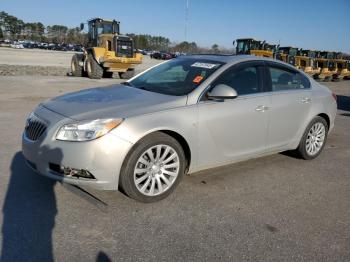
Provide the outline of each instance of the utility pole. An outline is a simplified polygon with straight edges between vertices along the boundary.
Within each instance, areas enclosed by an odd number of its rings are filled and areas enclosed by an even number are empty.
[[[186,4],[185,17],[185,41],[187,41],[187,34],[188,22],[188,18],[189,4],[189,0],[186,0]]]

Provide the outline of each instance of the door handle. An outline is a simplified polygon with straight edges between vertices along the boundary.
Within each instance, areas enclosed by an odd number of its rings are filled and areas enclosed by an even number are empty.
[[[301,102],[304,103],[310,103],[311,102],[311,98],[305,97],[301,99]]]
[[[269,107],[261,105],[259,105],[259,106],[255,108],[255,111],[259,112],[263,112],[269,109]]]

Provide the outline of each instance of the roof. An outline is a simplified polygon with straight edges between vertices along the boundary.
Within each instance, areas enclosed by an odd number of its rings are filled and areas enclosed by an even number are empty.
[[[184,57],[185,58],[190,58],[205,59],[226,63],[237,62],[243,60],[247,61],[251,60],[254,61],[258,60],[267,61],[274,61],[281,62],[278,60],[272,59],[270,58],[257,56],[251,55],[233,55],[235,54],[230,55],[210,54],[198,54],[194,55],[180,56],[180,58]]]
[[[98,17],[95,18],[92,18],[88,20],[88,22],[96,20],[103,20],[105,22],[111,22],[112,23],[114,21],[118,23],[121,23],[118,21],[110,19],[106,19]]]
[[[241,41],[254,40],[252,41],[262,42],[259,40],[257,40],[253,38],[238,38],[240,39],[236,39],[236,41]]]

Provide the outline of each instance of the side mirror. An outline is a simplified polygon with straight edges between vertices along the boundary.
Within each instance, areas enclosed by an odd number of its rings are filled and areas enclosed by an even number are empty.
[[[81,32],[84,28],[84,23],[81,23],[80,26],[80,27]]]
[[[210,100],[219,100],[223,101],[225,99],[233,99],[237,97],[238,95],[235,89],[234,89],[227,85],[223,84],[218,84],[209,92],[207,94],[207,98]]]

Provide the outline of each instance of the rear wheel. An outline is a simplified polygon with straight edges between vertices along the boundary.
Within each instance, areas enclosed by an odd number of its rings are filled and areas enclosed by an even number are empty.
[[[325,119],[317,115],[311,122],[306,129],[303,136],[301,141],[297,150],[301,157],[307,160],[313,159],[317,157],[322,151],[324,147],[327,138],[328,130],[328,125]]]
[[[185,156],[182,147],[174,138],[160,132],[159,132],[147,136],[136,144],[125,160],[122,169],[120,179],[120,185],[126,194],[130,197],[142,202],[154,202],[165,198],[174,190],[180,181],[185,171]]]
[[[101,79],[103,75],[103,71],[104,73],[102,66],[99,64],[97,62],[92,55],[93,54],[89,54],[86,61],[86,70],[89,78],[94,79]]]
[[[133,69],[129,69],[125,72],[120,72],[118,73],[120,78],[123,79],[129,79],[133,77],[135,73],[135,70]]]
[[[71,61],[71,67],[72,75],[78,77],[84,76],[83,75],[83,66],[78,63],[83,62],[83,55],[79,54],[74,54]]]

